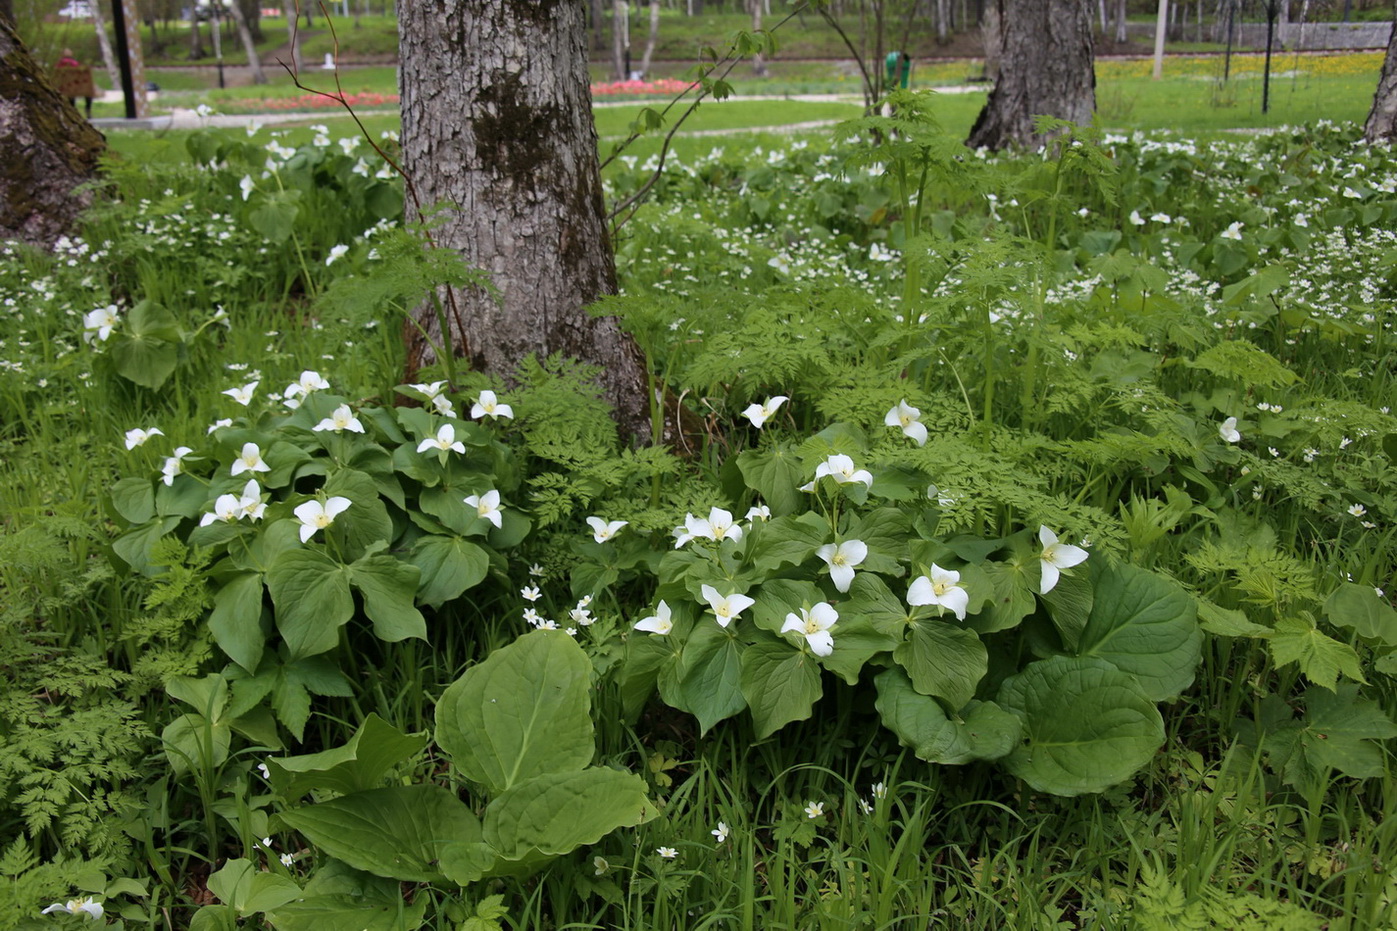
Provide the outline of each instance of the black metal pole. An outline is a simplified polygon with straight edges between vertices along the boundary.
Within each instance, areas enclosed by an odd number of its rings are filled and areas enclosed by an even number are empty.
[[[113,9],[112,22],[115,35],[116,51],[124,100],[126,119],[135,119],[137,115],[137,98],[130,58],[125,12],[123,0],[113,0]]]

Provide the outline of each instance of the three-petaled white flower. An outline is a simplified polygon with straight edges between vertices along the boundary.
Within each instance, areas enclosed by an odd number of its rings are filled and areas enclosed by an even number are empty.
[[[772,417],[785,401],[790,399],[786,396],[776,396],[769,398],[764,404],[752,403],[742,412],[742,416],[746,416],[757,429],[763,428],[766,421]]]
[[[867,558],[868,548],[864,542],[857,540],[847,540],[838,544],[831,543],[823,545],[816,550],[815,555],[828,564],[832,581],[839,592],[843,593],[848,592],[855,575],[855,568]]]
[[[1237,428],[1238,419],[1234,416],[1230,416],[1221,423],[1218,428],[1218,432],[1221,438],[1228,443],[1238,443],[1241,439],[1241,435]]]
[[[325,261],[325,265],[328,266],[344,256],[349,252],[349,246],[344,244],[338,244],[332,247]]]
[[[673,628],[670,606],[662,599],[658,604],[654,615],[644,618],[633,625],[636,630],[663,635],[669,634]]]
[[[347,404],[341,404],[332,412],[330,416],[323,419],[313,427],[313,431],[331,431],[339,433],[347,430],[358,433],[365,433],[365,428]]]
[[[301,523],[299,530],[301,543],[305,543],[319,530],[329,527],[338,515],[350,507],[352,503],[350,499],[340,496],[333,496],[323,502],[317,499],[306,502],[296,507],[293,512]]]
[[[707,518],[702,518],[686,513],[684,526],[675,528],[673,532],[676,538],[676,548],[681,548],[693,539],[700,537],[717,541],[728,539],[739,541],[743,534],[742,528],[735,523],[731,512],[713,506]]]
[[[928,431],[925,425],[920,422],[920,410],[909,405],[905,398],[885,414],[885,425],[901,429],[904,435],[912,439],[920,446],[926,443],[928,436]]]
[[[255,184],[250,174],[243,176],[239,183],[242,198],[245,202],[249,199],[250,195],[255,189]]]
[[[746,512],[745,519],[750,523],[760,520],[766,521],[771,519],[771,513],[769,507],[765,505],[754,505]]]
[[[250,479],[246,484],[239,498],[240,517],[245,516],[254,521],[261,520],[265,514],[266,506],[262,499],[261,489],[255,479]]]
[[[463,454],[465,450],[464,444],[455,438],[455,431],[452,424],[447,423],[442,425],[435,436],[423,439],[417,448],[418,454],[435,450],[443,452],[452,451]]]
[[[228,396],[238,403],[243,406],[248,406],[253,398],[255,392],[261,381],[253,381],[240,387],[236,387],[224,390],[221,393]]]
[[[242,498],[231,493],[225,493],[216,499],[213,511],[202,515],[200,526],[206,526],[216,521],[228,523],[236,522],[247,514],[245,504]],[[255,482],[251,483],[255,486]]]
[[[103,906],[92,896],[81,899],[73,899],[63,903],[54,903],[42,910],[41,914],[64,913],[73,915],[84,914],[89,918],[94,919],[102,918],[104,911]]]
[[[715,614],[718,625],[724,628],[739,617],[740,613],[755,604],[755,600],[747,596],[739,594],[720,595],[714,587],[704,584],[701,588],[701,594]]]
[[[719,821],[716,828],[709,832],[714,836],[716,844],[721,844],[726,841],[730,833],[731,829],[725,822]]]
[[[497,529],[502,528],[502,513],[503,508],[500,502],[500,491],[491,489],[482,495],[474,495],[466,496],[463,500],[465,504],[476,509],[477,515],[493,524]]]
[[[1243,238],[1241,230],[1245,224],[1239,220],[1229,225],[1226,230],[1219,234],[1222,238],[1227,238],[1232,240],[1239,241]]]
[[[431,404],[436,412],[442,416],[455,417],[455,412],[452,403],[443,392],[447,383],[443,380],[431,383],[422,383],[412,384],[408,386],[424,395],[425,399]]]
[[[183,471],[183,459],[193,451],[191,447],[181,446],[175,449],[173,455],[166,458],[162,466],[162,482],[168,486],[172,486],[175,477]]]
[[[829,631],[838,621],[838,614],[832,606],[825,602],[819,602],[809,609],[801,608],[799,615],[793,612],[787,614],[781,633],[796,632],[804,636],[812,652],[817,656],[827,656],[832,653],[834,641]]]
[[[155,436],[160,435],[164,435],[162,430],[157,427],[146,429],[136,428],[125,432],[124,437],[126,450],[130,450],[142,445]]]
[[[1080,564],[1088,558],[1089,553],[1080,547],[1060,543],[1056,534],[1045,526],[1040,525],[1039,538],[1044,547],[1040,555],[1042,566],[1040,592],[1046,594],[1055,587],[1059,580],[1061,569],[1070,568]]]
[[[89,343],[104,341],[108,339],[120,321],[116,305],[112,304],[91,311],[84,315],[83,320],[84,331],[83,338]]]
[[[873,477],[868,470],[856,468],[852,458],[844,454],[834,454],[817,466],[813,481],[801,487],[802,491],[814,491],[819,479],[826,476],[832,477],[839,484],[860,482],[871,488]]]
[[[965,619],[969,601],[969,596],[965,589],[959,585],[960,572],[944,569],[933,563],[929,575],[920,576],[908,587],[907,602],[912,606],[935,605],[950,609],[960,621]]]
[[[472,407],[471,414],[472,419],[479,419],[486,416],[501,418],[512,419],[514,415],[511,405],[498,402],[496,395],[492,390],[482,390]]]
[[[595,516],[586,517],[586,523],[592,528],[594,539],[597,543],[603,543],[613,538],[620,529],[628,525],[628,521],[618,520],[608,522],[603,518]]]
[[[261,472],[270,472],[270,466],[263,460],[259,445],[252,442],[244,443],[239,456],[231,465],[230,474],[236,476],[248,471]]]
[[[317,372],[310,370],[304,370],[297,381],[289,385],[283,392],[284,404],[290,409],[298,409],[305,397],[316,390],[326,390],[330,388],[330,383]]]

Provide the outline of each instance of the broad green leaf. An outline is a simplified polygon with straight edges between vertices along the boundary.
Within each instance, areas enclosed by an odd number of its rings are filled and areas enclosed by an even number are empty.
[[[259,869],[247,859],[238,858],[227,862],[224,867],[208,876],[208,887],[221,901],[230,906],[240,915],[246,916],[274,909],[302,895],[302,889],[290,877]]]
[[[358,869],[388,878],[410,882],[438,882],[444,879],[436,864],[442,848],[449,843],[480,841],[481,826],[468,807],[449,790],[428,784],[368,789],[318,804],[281,812],[279,819],[328,854]]]
[[[248,224],[266,240],[275,244],[283,243],[291,236],[299,209],[294,203],[269,200],[253,210],[248,216]]]
[[[346,894],[335,894],[304,897],[268,912],[267,918],[278,931],[394,931],[414,931],[424,924],[428,897],[420,896],[410,905],[400,895],[395,902],[370,901]]]
[[[1270,638],[1272,656],[1279,667],[1294,662],[1298,664],[1301,672],[1315,684],[1334,692],[1339,674],[1359,682],[1364,682],[1358,656],[1352,647],[1334,639],[1319,631],[1308,617],[1287,616],[1278,621]]]
[[[799,516],[778,517],[757,525],[751,531],[745,547],[747,558],[753,566],[765,573],[774,573],[785,565],[798,565],[810,558],[816,548],[822,544],[829,531],[825,521],[817,515],[807,513]]]
[[[482,581],[488,573],[489,555],[484,549],[458,536],[445,536],[433,534],[421,537],[414,546],[408,561],[419,569],[421,574],[417,596],[421,603],[436,607],[456,598]]]
[[[751,712],[758,739],[765,738],[788,723],[809,718],[815,702],[822,694],[818,661],[813,655],[794,649],[787,643],[769,641],[764,639],[747,647],[741,654],[741,690]]]
[[[894,650],[893,657],[907,672],[916,690],[923,694],[944,698],[952,708],[960,709],[973,697],[978,684],[988,670],[988,655],[985,646],[974,632],[937,619],[921,618],[913,623],[910,636]]]
[[[199,516],[207,498],[207,488],[199,481],[187,474],[180,473],[169,486],[161,483],[156,486],[155,499],[156,512],[162,516],[177,516],[191,519]]]
[[[967,625],[980,634],[989,634],[1017,627],[1037,607],[1037,601],[1024,573],[1010,564],[986,563],[982,568],[992,587],[993,597],[980,612],[967,618]]]
[[[1090,561],[1086,566],[1074,567],[1072,576],[1063,571],[1056,586],[1049,592],[1041,597],[1065,648],[1071,652],[1077,649],[1080,637],[1090,617],[1094,599],[1094,589],[1087,570],[1091,565]]]
[[[171,678],[166,684],[166,690],[172,697],[189,705],[198,712],[217,722],[222,720],[227,706],[228,694],[228,682],[222,675],[210,674],[200,678],[178,676]]]
[[[371,476],[355,470],[341,469],[330,475],[325,484],[324,491],[327,496],[344,496],[353,504],[335,520],[330,529],[344,560],[351,561],[358,559],[376,542],[391,542],[393,535],[393,524],[382,501],[379,497],[377,484]]]
[[[1005,760],[1005,768],[1038,790],[1065,796],[1101,791],[1130,777],[1151,759],[1164,740],[1163,721],[1154,703],[1139,692],[1130,676],[1102,659],[1059,656],[1033,663],[1002,684],[997,704],[1019,716],[1023,723],[1024,739]]]
[[[274,787],[284,798],[297,799],[314,790],[346,794],[379,787],[383,778],[394,766],[418,753],[427,743],[426,733],[405,734],[371,712],[361,726],[344,746],[312,754],[268,759],[267,763]]]
[[[705,733],[717,722],[740,712],[747,704],[740,687],[741,671],[741,646],[732,633],[719,627],[710,617],[705,616],[698,621],[684,647],[672,682],[665,674],[660,676],[659,682],[662,698],[671,706],[695,715],[699,720],[701,732]]]
[[[111,494],[112,506],[121,517],[131,525],[142,524],[152,519],[155,515],[155,495],[152,481],[144,478],[127,478],[119,481],[112,487]]]
[[[826,599],[819,588],[807,581],[787,579],[773,579],[765,584],[755,595],[756,602],[749,610],[756,627],[779,634],[788,613],[798,613],[802,607],[807,608]],[[719,591],[726,591],[719,585]]]
[[[189,924],[189,931],[238,931],[239,921],[236,913],[230,906],[222,905],[203,905],[195,912]]]
[[[896,575],[901,574],[902,568],[897,556],[906,551],[908,539],[911,533],[910,522],[905,514],[896,508],[885,507],[872,510],[853,521],[843,535],[843,539],[858,539],[868,546],[868,554],[858,570]]]
[[[176,517],[156,518],[150,523],[133,529],[118,537],[112,544],[114,552],[136,572],[151,576],[159,574],[158,571],[166,567],[151,563],[153,547],[168,533],[177,527],[180,519]]]
[[[392,556],[379,554],[361,558],[349,567],[350,580],[363,597],[365,613],[373,623],[375,636],[387,642],[396,642],[412,637],[427,640],[425,619],[414,605],[421,570]]]
[[[1102,658],[1134,677],[1137,685],[1146,697],[1159,702],[1177,696],[1191,683],[1201,654],[1202,634],[1197,625],[1194,600],[1175,583],[1150,571],[1122,564],[1114,564],[1095,574],[1095,591],[1092,611],[1078,643],[1077,655]]]
[[[137,303],[128,316],[126,328],[112,338],[109,352],[118,375],[140,386],[152,389],[159,388],[169,377],[178,362],[181,336],[176,321],[162,306],[147,299]]]
[[[1322,610],[1331,623],[1350,628],[1366,639],[1379,641],[1390,646],[1397,646],[1397,612],[1369,586],[1344,582],[1326,600]]]
[[[350,569],[315,550],[298,549],[281,553],[267,575],[267,584],[276,608],[276,624],[294,659],[330,651],[338,642],[339,628],[350,620],[355,610],[350,587]]]
[[[1205,599],[1199,599],[1198,604],[1198,615],[1200,626],[1205,632],[1216,636],[1260,638],[1270,636],[1271,628],[1250,622],[1241,610],[1223,608]]]
[[[918,758],[935,763],[959,765],[978,759],[996,760],[1008,754],[1018,741],[1021,730],[1020,718],[990,702],[972,701],[964,707],[962,716],[949,717],[939,701],[916,691],[907,675],[895,666],[879,674],[875,680],[877,695],[876,706],[884,725],[897,735],[901,744],[911,749]]]
[[[882,578],[872,572],[858,572],[852,584],[847,599],[840,602],[838,606],[841,621],[857,619],[863,620],[880,633],[889,637],[900,643],[909,627],[913,610],[902,598],[894,594]]]
[[[790,514],[800,508],[805,494],[797,490],[804,481],[802,475],[804,468],[794,449],[788,445],[779,443],[766,450],[746,450],[737,457],[737,464],[748,486],[759,493],[773,514],[778,517]]]
[[[441,851],[439,864],[443,873],[450,881],[463,886],[471,884],[488,875],[494,875],[496,866],[501,862],[500,854],[491,846],[481,841],[474,842],[456,842],[446,845]]]
[[[525,635],[490,654],[483,662],[469,669],[443,693],[436,710],[436,741],[468,779],[484,784],[491,794],[499,794],[519,782],[547,773],[561,773],[581,769],[591,762],[594,750],[590,712],[591,662],[578,644],[564,632],[540,630]]]
[[[845,611],[846,603],[841,603],[838,623],[830,631],[834,638],[834,649],[830,656],[820,658],[821,665],[833,673],[840,676],[850,685],[857,685],[865,664],[876,655],[890,653],[901,644],[901,638],[877,630],[865,617],[850,614]]]
[[[161,739],[164,752],[176,775],[195,771],[210,773],[227,760],[231,739],[231,730],[226,723],[213,723],[202,714],[185,714],[176,718],[162,730]]]
[[[596,842],[617,828],[632,827],[654,818],[658,811],[646,796],[646,784],[638,776],[605,767],[590,767],[576,772],[551,773],[520,782],[490,802],[483,816],[483,840],[507,859],[517,860],[536,852],[545,855],[560,855]]]
[[[506,504],[501,509],[502,526],[498,528],[480,518],[475,519],[487,529],[487,541],[491,547],[497,550],[504,550],[515,546],[527,536],[532,527],[531,521],[516,508]]]
[[[1312,688],[1305,692],[1305,713],[1299,738],[1300,747],[1312,765],[1335,770],[1353,778],[1372,778],[1384,775],[1386,755],[1380,742],[1397,736],[1397,726],[1374,701],[1359,698],[1357,686],[1346,682],[1334,691]]]
[[[246,670],[254,671],[260,663],[267,636],[262,627],[263,599],[263,581],[260,573],[241,573],[225,582],[214,596],[214,608],[208,619],[210,631],[216,644],[235,662]]]

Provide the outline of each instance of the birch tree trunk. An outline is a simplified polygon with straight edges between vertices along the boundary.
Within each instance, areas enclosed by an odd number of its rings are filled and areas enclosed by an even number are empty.
[[[1095,107],[1092,32],[1089,0],[989,0],[988,6],[997,7],[1001,32],[999,77],[966,142],[973,148],[986,147],[995,150],[1011,147],[1038,148],[1048,140],[1034,131],[1035,116],[1047,115],[1082,124],[1089,123]]]
[[[1002,26],[999,7],[995,0],[988,0],[983,9],[981,23],[982,40],[984,47],[984,76],[987,81],[998,82],[1002,49]]]
[[[1118,0],[1116,9],[1115,22],[1115,41],[1119,44],[1125,44],[1128,40],[1127,0]]]
[[[111,39],[106,30],[105,16],[101,2],[93,2],[90,7],[93,15],[93,21],[100,52],[111,89],[121,89],[121,84],[119,71],[112,46]]]
[[[762,30],[763,4],[762,0],[751,0],[752,32]],[[767,65],[762,54],[759,52],[753,55],[753,72],[755,77],[766,77],[768,73]]]
[[[0,241],[17,240],[46,247],[70,228],[79,213],[91,203],[91,192],[74,190],[94,178],[106,142],[99,132],[80,116],[72,104],[57,91],[17,35],[9,16],[0,15]]]
[[[259,85],[268,83],[263,70],[248,20],[239,2],[233,2],[227,7],[233,19],[241,41],[247,55],[249,67],[253,83]]]
[[[1378,85],[1370,112],[1365,123],[1364,136],[1367,143],[1397,143],[1397,25],[1393,25]]]
[[[460,252],[467,263],[488,273],[499,292],[498,301],[479,291],[457,291],[454,316],[448,313],[449,346],[476,368],[509,378],[525,355],[559,353],[600,367],[599,383],[624,432],[641,441],[649,437],[645,368],[638,349],[613,318],[591,318],[584,306],[616,291],[615,267],[605,220],[587,68],[587,35],[583,4],[570,0],[470,0],[466,2],[412,2],[400,6],[400,77],[404,168],[421,204],[449,203],[434,234],[440,245]],[[433,360],[431,345],[408,325],[409,372]],[[435,311],[423,307],[417,319],[441,344]],[[408,203],[409,219],[417,219],[415,205]]]
[[[629,0],[614,0],[612,20],[613,38],[613,69],[617,80],[624,81],[629,79]]]

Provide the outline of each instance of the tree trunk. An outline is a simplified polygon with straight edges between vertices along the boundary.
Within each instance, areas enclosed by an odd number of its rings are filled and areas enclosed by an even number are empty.
[[[949,41],[950,31],[950,15],[949,0],[935,0],[934,11],[934,26],[937,43],[944,45]]]
[[[752,32],[762,30],[763,4],[762,0],[751,0]],[[757,77],[767,77],[768,69],[762,54],[759,52],[753,55],[753,74]]]
[[[202,59],[204,55],[199,21],[195,7],[191,5],[189,9],[190,31],[190,45],[189,60],[196,61]]]
[[[111,38],[107,33],[104,13],[101,2],[92,2],[91,7],[95,30],[100,52],[111,88],[118,89],[122,88],[119,69],[112,46]]]
[[[1115,20],[1115,39],[1118,44],[1123,44],[1128,41],[1127,10],[1127,0],[1118,0],[1116,9]]]
[[[1012,146],[1037,148],[1048,140],[1034,131],[1035,116],[1047,115],[1081,124],[1089,123],[1095,107],[1091,18],[1088,0],[991,0],[998,9],[1002,34],[999,77],[966,142],[973,148],[986,147],[997,150]]]
[[[615,267],[605,220],[587,68],[587,35],[583,4],[561,0],[473,0],[469,3],[404,3],[399,10],[403,163],[416,198],[409,198],[408,217],[417,219],[417,205],[450,204],[434,234],[440,246],[460,251],[467,263],[488,273],[499,292],[498,300],[478,290],[459,290],[448,304],[449,349],[468,358],[474,368],[509,378],[526,354],[561,354],[600,367],[599,383],[624,433],[642,442],[649,437],[645,368],[639,350],[614,319],[589,317],[584,306],[616,290]],[[410,325],[406,327],[410,375],[433,359],[431,345]],[[420,323],[441,343],[436,313],[428,305],[417,312]]]
[[[56,90],[17,35],[10,18],[0,15],[0,241],[17,240],[46,247],[69,229],[79,213],[91,203],[91,190],[74,190],[94,178],[105,143],[103,136],[81,117],[71,103]]]
[[[254,42],[262,42],[264,38],[261,22],[261,3],[257,0],[236,0],[241,9],[243,15],[246,20]]]
[[[252,33],[246,16],[239,2],[234,2],[228,5],[228,9],[233,19],[241,41],[246,53],[253,83],[257,85],[266,84],[267,80],[263,70]]]
[[[1371,109],[1364,126],[1364,138],[1370,143],[1397,143],[1397,25],[1394,25],[1389,41],[1383,66]]]
[[[984,76],[987,81],[996,82],[999,77],[1003,43],[1002,24],[1000,16],[1000,8],[997,0],[988,0],[981,13],[981,28],[984,51]]]
[[[613,32],[613,70],[617,80],[624,81],[629,79],[629,0],[613,0],[612,28]]]
[[[649,30],[640,69],[644,77],[649,78],[653,54],[657,44],[660,21],[660,0],[651,0],[649,15]]]

